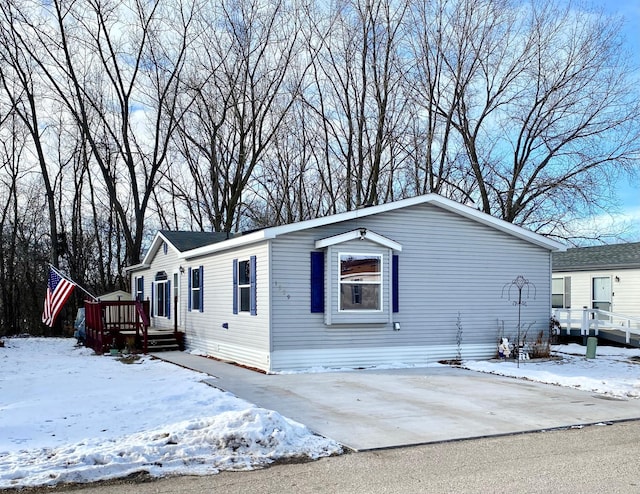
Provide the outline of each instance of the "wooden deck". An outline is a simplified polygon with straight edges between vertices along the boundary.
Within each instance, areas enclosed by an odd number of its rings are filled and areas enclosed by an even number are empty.
[[[135,351],[142,351],[145,355],[148,351],[175,350],[183,348],[183,334],[175,330],[162,330],[150,329],[149,306],[149,301],[85,301],[85,322],[86,346],[90,347],[98,354],[106,353],[113,349]]]

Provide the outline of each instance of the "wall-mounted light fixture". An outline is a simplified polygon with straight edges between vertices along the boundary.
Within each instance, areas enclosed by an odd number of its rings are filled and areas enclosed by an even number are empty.
[[[179,266],[179,270],[181,274],[184,274],[185,272],[185,270],[183,266]]]
[[[620,278],[619,276],[615,276],[615,282],[620,282]]]
[[[366,236],[367,230],[365,228],[361,228],[359,232],[360,236],[360,240],[364,240]]]

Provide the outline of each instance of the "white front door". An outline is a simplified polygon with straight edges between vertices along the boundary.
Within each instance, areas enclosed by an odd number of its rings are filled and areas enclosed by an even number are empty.
[[[612,308],[611,297],[612,292],[611,287],[611,277],[608,276],[604,277],[594,277],[592,280],[592,308],[611,312]]]

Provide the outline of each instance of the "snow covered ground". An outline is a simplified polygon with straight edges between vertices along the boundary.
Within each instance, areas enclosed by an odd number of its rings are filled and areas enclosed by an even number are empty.
[[[239,470],[255,468],[279,459],[294,458],[316,458],[342,452],[339,444],[313,434],[303,425],[202,383],[204,375],[146,357],[127,365],[110,356],[95,356],[90,349],[76,347],[73,339],[13,338],[5,340],[5,347],[0,349],[0,488],[49,485],[67,482],[87,482],[126,476],[134,472],[147,471],[154,476],[177,474],[209,474],[224,470]]]
[[[121,477],[144,470],[154,476],[177,474],[211,474],[219,471],[257,468],[278,459],[295,458],[316,458],[342,452],[340,446],[333,441],[312,434],[305,426],[202,383],[203,375],[146,356],[127,365],[114,357],[93,355],[92,350],[74,347],[75,341],[68,339],[16,338],[5,340],[5,348],[0,348],[0,488],[52,485],[65,482],[86,482]],[[470,369],[578,388],[619,397],[640,398],[640,361],[640,351],[599,346],[596,359],[585,360],[585,348],[578,345],[554,346],[554,352],[562,359],[537,362],[491,361],[465,362],[464,366]]]
[[[586,347],[575,344],[552,346],[552,355],[563,358],[549,361],[521,361],[518,367],[517,361],[466,361],[463,367],[473,370],[526,379],[546,383],[580,389],[615,397],[640,399],[640,349],[631,349],[602,346],[597,346],[596,359],[585,359]]]

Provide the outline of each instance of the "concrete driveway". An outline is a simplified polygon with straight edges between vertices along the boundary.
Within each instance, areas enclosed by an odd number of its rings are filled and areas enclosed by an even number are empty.
[[[524,432],[612,421],[640,419],[640,400],[617,400],[583,391],[448,367],[439,367],[300,374],[266,375],[215,360],[180,352],[162,352],[153,356],[181,366],[208,374],[207,383],[267,409],[275,410],[287,417],[302,423],[318,434],[335,440],[347,447],[358,451]]]

